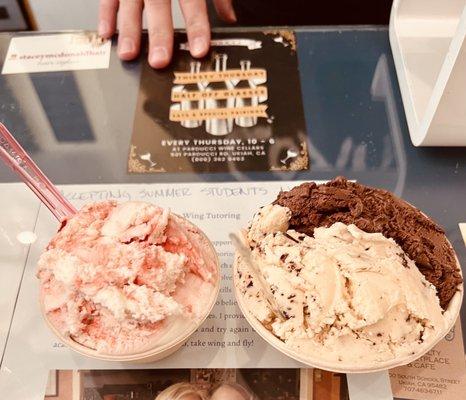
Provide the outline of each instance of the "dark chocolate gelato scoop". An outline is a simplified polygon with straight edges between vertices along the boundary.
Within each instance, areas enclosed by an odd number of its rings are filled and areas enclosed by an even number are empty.
[[[448,241],[443,230],[435,223],[424,215],[417,209],[385,190],[378,189],[351,182],[341,176],[327,183],[319,185],[313,182],[305,183],[285,192],[280,193],[274,203],[289,208],[292,213],[290,228],[312,236],[316,227],[327,227],[336,222],[342,222],[346,224],[354,224],[361,229],[370,233],[380,232],[385,236],[393,239],[415,263],[425,278],[436,287],[442,308],[446,308],[462,280],[456,260],[454,251]]]

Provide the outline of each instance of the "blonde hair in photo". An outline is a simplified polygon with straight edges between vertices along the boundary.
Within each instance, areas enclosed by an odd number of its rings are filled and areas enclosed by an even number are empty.
[[[243,386],[238,383],[222,383],[217,386],[212,390],[210,400],[226,400],[230,398],[245,400],[257,400],[256,396]]]
[[[180,382],[172,385],[160,392],[154,400],[184,400],[188,396],[197,396],[199,400],[207,400],[207,397],[204,391],[192,384],[187,382]]]

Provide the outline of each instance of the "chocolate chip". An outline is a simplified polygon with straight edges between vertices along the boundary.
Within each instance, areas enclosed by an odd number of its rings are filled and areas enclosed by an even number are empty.
[[[300,242],[293,237],[287,233],[285,231],[284,236],[285,236],[289,239],[295,242],[295,243],[299,243]]]

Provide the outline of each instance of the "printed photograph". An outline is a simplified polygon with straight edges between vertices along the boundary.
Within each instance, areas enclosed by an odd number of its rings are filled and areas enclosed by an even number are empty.
[[[45,400],[152,400],[329,400],[349,400],[345,375],[314,369],[289,369],[152,369],[130,370],[52,370],[49,374],[49,380],[46,386]]]

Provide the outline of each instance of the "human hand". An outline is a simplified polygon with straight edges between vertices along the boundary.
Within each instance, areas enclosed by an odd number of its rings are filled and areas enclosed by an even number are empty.
[[[149,41],[149,48],[148,63],[155,68],[162,68],[168,65],[171,59],[173,51],[173,24],[171,10],[171,0],[100,0],[98,34],[104,38],[109,38],[115,33],[118,15],[119,23],[118,54],[122,60],[130,60],[135,58],[140,51],[143,9],[145,8],[147,18]],[[210,43],[210,28],[205,0],[179,0],[181,8],[185,21],[191,55],[196,58],[205,56],[208,51]],[[232,0],[213,0],[218,16],[227,22],[235,22],[236,18],[232,4]]]

